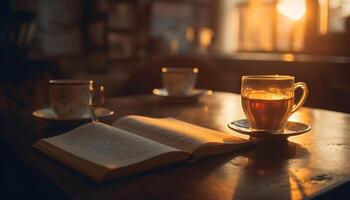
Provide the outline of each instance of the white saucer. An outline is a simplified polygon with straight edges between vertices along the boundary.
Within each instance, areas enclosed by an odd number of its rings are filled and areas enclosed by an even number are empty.
[[[259,140],[287,140],[288,137],[302,134],[307,132],[311,130],[311,128],[309,125],[299,122],[288,121],[286,126],[284,130],[282,131],[269,132],[255,131],[251,130],[246,119],[240,119],[242,120],[237,120],[230,123],[228,125],[229,128],[239,133],[249,135],[252,139]]]
[[[43,119],[50,121],[66,121],[64,122],[72,121],[76,121],[87,120],[91,119],[91,117],[89,113],[87,113],[78,118],[68,118],[70,119],[63,118],[59,118],[54,112],[52,108],[42,108],[44,109],[40,109],[33,112],[32,115],[38,118]],[[101,107],[97,107],[95,110],[96,116],[98,118],[100,118],[113,115],[114,113],[114,111],[110,109]]]
[[[152,90],[153,95],[167,99],[179,99],[177,100],[186,99],[196,99],[205,94],[209,92],[209,90],[201,89],[193,89],[189,94],[182,96],[177,96],[169,95],[168,91],[164,88],[156,88]]]

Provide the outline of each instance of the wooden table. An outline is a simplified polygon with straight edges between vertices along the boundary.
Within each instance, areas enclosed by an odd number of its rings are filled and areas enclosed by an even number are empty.
[[[33,149],[31,145],[41,138],[56,135],[72,128],[63,124],[52,124],[35,118],[28,114],[15,113],[10,114],[2,113],[0,140],[2,148],[2,165],[8,166],[15,172],[7,172],[2,169],[2,177],[6,177],[7,185],[22,185],[28,191],[45,198],[98,199],[294,199],[311,198],[332,188],[337,191],[331,195],[349,195],[347,182],[350,176],[350,115],[331,111],[307,108],[303,108],[291,116],[291,120],[304,122],[312,126],[312,130],[308,133],[290,138],[288,143],[283,145],[273,144],[260,145],[235,153],[231,153],[195,162],[165,168],[144,174],[113,181],[102,185],[96,185],[69,168]],[[239,136],[243,136],[228,129],[227,125],[230,121],[244,117],[241,107],[239,95],[229,93],[215,92],[214,94],[201,97],[197,103],[186,103],[168,102],[153,96],[147,95],[111,98],[107,102],[108,107],[115,109],[116,115],[103,121],[109,123],[122,116],[130,114],[137,114],[155,117],[173,117],[202,126],[220,130]],[[13,158],[19,158],[25,161],[26,165],[21,165]],[[327,193],[320,197],[328,197]],[[12,186],[6,189],[11,191]]]

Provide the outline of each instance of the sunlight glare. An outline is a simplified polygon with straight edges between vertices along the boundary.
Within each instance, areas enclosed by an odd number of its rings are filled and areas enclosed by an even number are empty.
[[[302,18],[304,15],[306,11],[305,2],[304,0],[280,0],[278,4],[277,5],[277,9],[279,13],[286,16],[292,20],[296,21]]]

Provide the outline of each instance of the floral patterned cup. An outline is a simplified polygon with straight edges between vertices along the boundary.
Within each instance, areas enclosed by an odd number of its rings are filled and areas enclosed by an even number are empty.
[[[89,113],[89,105],[91,97],[91,92],[93,81],[89,80],[50,80],[49,85],[49,98],[50,106],[54,111],[58,117],[65,119],[72,119],[81,117],[85,114]]]

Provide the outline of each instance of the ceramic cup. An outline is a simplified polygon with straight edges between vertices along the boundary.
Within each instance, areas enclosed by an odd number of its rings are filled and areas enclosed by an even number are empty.
[[[170,97],[171,96],[185,96],[187,95],[194,89],[196,82],[198,74],[198,68],[173,68],[163,67],[162,70],[162,78],[163,86],[167,91]]]
[[[53,110],[59,118],[65,119],[78,118],[89,112],[89,106],[91,94],[90,92],[92,87],[93,81],[89,80],[50,80],[49,85],[49,99],[50,105]]]

